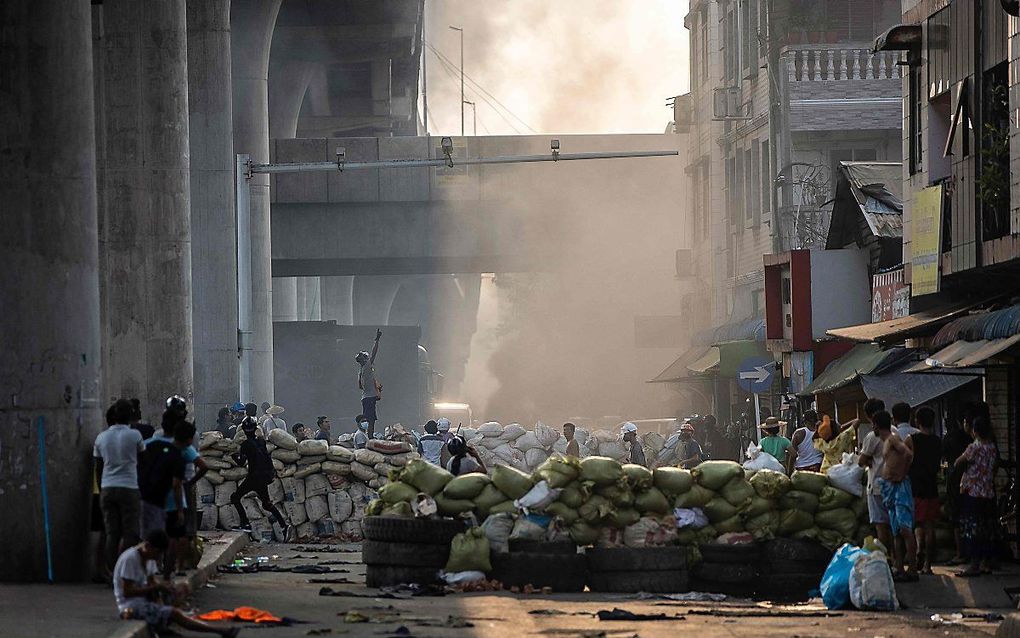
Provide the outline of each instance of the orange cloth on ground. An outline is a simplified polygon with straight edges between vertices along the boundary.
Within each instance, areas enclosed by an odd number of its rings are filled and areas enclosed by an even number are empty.
[[[259,623],[282,623],[283,619],[275,616],[269,612],[252,607],[239,607],[232,611],[226,610],[216,610],[204,613],[198,616],[199,620],[210,621],[231,621],[233,620]]]

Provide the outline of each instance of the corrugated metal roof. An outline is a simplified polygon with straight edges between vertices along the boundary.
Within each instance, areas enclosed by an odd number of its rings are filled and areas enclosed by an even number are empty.
[[[688,365],[699,360],[705,353],[705,347],[696,347],[687,350],[665,369],[654,378],[647,382],[652,383],[658,383],[677,382],[688,378],[691,376]]]
[[[982,300],[943,305],[925,311],[921,311],[907,316],[886,321],[828,330],[827,335],[859,342],[897,342],[907,337],[923,333],[942,323],[951,321],[971,309],[988,302],[988,300]]]
[[[1020,333],[1020,305],[1015,305],[997,311],[973,314],[956,319],[948,323],[940,329],[933,339],[933,347],[941,347],[959,340],[971,341],[1003,339]]]
[[[840,162],[839,171],[851,186],[850,190],[872,233],[877,237],[902,238],[902,164],[883,162]]]
[[[1007,337],[992,339],[983,339],[974,341],[960,340],[951,343],[924,360],[908,367],[904,372],[928,372],[943,369],[954,369],[979,367],[984,364],[987,360],[1020,343],[1020,333]]]
[[[892,365],[900,363],[907,352],[905,348],[895,348],[884,350],[878,345],[869,343],[856,346],[844,355],[829,364],[822,373],[815,378],[799,395],[810,395],[831,392],[852,383],[865,374],[878,373]]]
[[[908,362],[880,375],[865,374],[861,376],[861,385],[867,397],[881,399],[889,405],[902,401],[914,406],[927,402],[980,378],[976,376],[957,374],[903,374],[912,365]]]

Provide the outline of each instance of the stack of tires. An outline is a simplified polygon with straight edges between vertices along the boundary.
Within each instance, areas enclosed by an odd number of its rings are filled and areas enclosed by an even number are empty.
[[[726,594],[731,596],[752,597],[757,591],[758,564],[761,548],[757,543],[737,544],[733,545],[709,543],[698,546],[703,560],[695,568],[695,588],[700,591]]]
[[[594,592],[633,593],[641,592],[658,593],[674,593],[688,591],[690,583],[687,551],[681,547],[622,548],[592,548],[587,551],[588,567],[588,586]]]
[[[760,557],[760,572],[759,593],[770,595],[770,599],[791,602],[809,599],[809,592],[819,587],[822,576],[834,553],[814,541],[781,538],[768,541],[761,546]]]
[[[583,592],[586,581],[586,564],[585,556],[577,553],[577,549],[573,541],[532,541],[512,538],[509,542],[509,553],[492,554],[491,559],[493,570],[490,577],[499,581],[506,587],[523,587],[530,586],[539,589],[547,587],[557,593]]]
[[[429,584],[437,581],[437,573],[444,568],[449,557],[451,542],[454,536],[464,530],[464,523],[455,520],[406,518],[371,516],[361,520],[365,540],[362,547],[362,560],[366,567],[366,584],[370,587],[380,587],[408,583]]]

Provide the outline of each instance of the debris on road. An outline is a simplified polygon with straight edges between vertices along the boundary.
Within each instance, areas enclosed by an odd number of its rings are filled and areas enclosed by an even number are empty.
[[[601,610],[596,613],[596,617],[601,621],[660,621],[683,620],[686,618],[679,615],[670,616],[665,614],[641,614],[618,608],[611,610]]]

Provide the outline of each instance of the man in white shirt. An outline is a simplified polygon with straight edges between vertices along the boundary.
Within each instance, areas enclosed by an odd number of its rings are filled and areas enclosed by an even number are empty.
[[[95,442],[93,455],[96,460],[96,475],[100,488],[100,507],[106,532],[105,558],[108,570],[112,568],[121,551],[139,542],[140,496],[138,481],[138,455],[145,450],[141,434],[128,425],[134,408],[129,400],[122,399],[115,402],[107,411],[106,416],[108,428],[98,435]]]
[[[892,431],[899,436],[899,438],[905,442],[911,435],[920,431],[920,430],[911,424],[911,409],[910,405],[904,402],[900,402],[893,405],[891,409],[891,413],[894,425]]]
[[[218,627],[187,616],[180,609],[154,601],[159,594],[174,595],[174,589],[170,583],[157,581],[155,577],[159,570],[156,561],[169,546],[169,539],[164,530],[155,530],[149,534],[145,541],[125,551],[118,559],[113,572],[113,585],[115,599],[121,619],[143,620],[156,632],[165,632],[171,622],[191,631],[217,634],[221,636],[232,638],[238,635],[240,629],[236,627]]]
[[[288,431],[287,422],[278,416],[286,410],[282,406],[276,405],[272,405],[265,411],[265,417],[261,422],[262,428],[267,436],[271,430],[279,428],[286,432]]]

